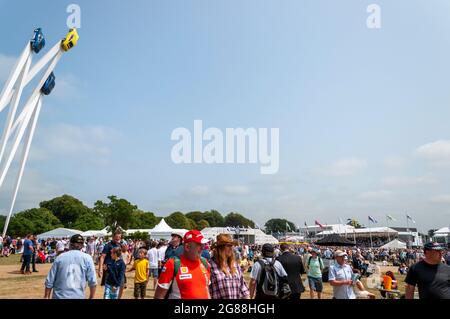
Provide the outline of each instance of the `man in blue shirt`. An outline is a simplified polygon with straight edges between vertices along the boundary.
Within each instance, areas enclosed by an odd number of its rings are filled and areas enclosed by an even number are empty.
[[[351,267],[346,263],[347,259],[347,255],[344,251],[337,250],[334,255],[335,257],[335,263],[329,267],[329,282],[333,289],[333,299],[356,299],[356,296],[353,290],[353,272]]]
[[[22,258],[23,256],[23,260],[21,268],[21,273],[24,274],[31,274],[30,268],[30,264],[31,260],[34,250],[33,243],[30,239],[31,236],[32,235],[28,234],[24,242],[24,248]]]
[[[184,234],[177,232],[173,232],[171,235],[171,240],[165,252],[165,257],[163,263],[165,263],[171,258],[176,257],[174,256],[180,257],[183,253],[184,250],[182,242]]]
[[[52,266],[47,276],[45,283],[45,299],[49,299],[52,289],[53,291],[52,299],[85,299],[85,292],[87,282],[90,290],[89,299],[93,299],[95,294],[97,282],[96,278],[95,267],[91,256],[80,251],[84,244],[84,238],[80,235],[73,235],[70,240],[70,250],[58,256]]]

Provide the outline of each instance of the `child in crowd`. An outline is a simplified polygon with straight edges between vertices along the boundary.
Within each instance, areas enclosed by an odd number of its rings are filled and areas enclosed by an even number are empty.
[[[111,250],[111,255],[112,261],[108,268],[108,274],[106,278],[104,295],[104,299],[118,299],[121,286],[123,284],[126,267],[124,261],[120,258],[121,254],[121,247],[117,247]]]
[[[141,247],[138,252],[138,258],[134,262],[133,266],[129,271],[135,270],[134,285],[134,295],[135,299],[139,298],[144,299],[146,295],[146,291],[147,285],[149,278],[149,262],[146,258],[147,254],[147,250]]]
[[[121,258],[124,262],[126,266],[127,265],[130,263],[130,255],[128,252],[128,248],[126,244],[122,244],[121,246],[121,250],[122,254],[121,253]],[[124,280],[120,289],[119,295],[119,299],[121,299],[123,294],[123,290],[127,288],[127,279],[125,273],[124,274]]]
[[[408,268],[405,263],[402,263],[400,267],[398,268],[398,272],[402,275],[406,275],[408,270]]]

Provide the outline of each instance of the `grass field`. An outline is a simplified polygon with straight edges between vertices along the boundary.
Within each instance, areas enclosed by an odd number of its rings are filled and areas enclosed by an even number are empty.
[[[20,255],[12,255],[9,257],[0,257],[0,299],[19,299],[23,298],[32,299],[36,299],[43,298],[44,292],[44,284],[46,276],[52,264],[37,264],[38,273],[34,273],[30,275],[24,275],[20,274]],[[123,299],[129,299],[133,298],[133,282],[134,272],[127,272],[126,276],[128,283],[128,287],[124,290]],[[380,267],[383,273],[388,270],[394,271],[398,281],[400,291],[404,292],[404,276],[398,275],[395,267]],[[324,283],[323,299],[328,299],[332,298],[332,288],[328,283]],[[98,286],[95,296],[96,300],[103,298],[103,287]],[[154,292],[151,288],[152,284],[150,282],[147,291],[147,298],[153,298]],[[379,291],[376,289],[370,289],[366,289],[375,294],[377,299],[381,298]],[[306,292],[302,294],[302,299],[310,299],[308,287]],[[363,277],[362,282],[367,288],[367,279]],[[247,282],[249,281],[249,275],[247,272],[245,275]]]

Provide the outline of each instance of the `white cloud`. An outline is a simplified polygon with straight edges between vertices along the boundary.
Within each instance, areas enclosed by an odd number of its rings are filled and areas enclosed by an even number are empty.
[[[8,77],[15,63],[17,58],[8,56],[1,54],[0,55],[0,83],[2,83],[7,80]]]
[[[422,145],[416,149],[416,153],[418,156],[430,161],[435,164],[450,164],[450,140],[439,140],[434,142]]]
[[[360,194],[359,198],[365,200],[383,200],[391,198],[392,192],[385,190],[377,190],[375,191],[368,191]]]
[[[336,177],[354,175],[358,173],[367,167],[367,161],[362,159],[354,158],[345,158],[337,161],[333,163],[327,168],[322,171],[322,174],[330,176],[338,176]]]
[[[244,195],[249,193],[249,191],[248,187],[241,185],[236,185],[232,186],[226,186],[223,188],[223,192],[228,195]]]
[[[405,164],[406,160],[403,158],[399,156],[389,156],[383,160],[383,165],[390,168],[397,168],[401,167]]]
[[[43,176],[38,172],[30,168],[26,168],[23,175],[16,202],[14,212],[35,207],[43,200],[59,196],[64,191],[61,187],[61,185],[56,185]],[[13,168],[8,174],[4,184],[0,190],[0,212],[6,214],[9,208],[13,191],[13,183],[17,174],[17,168]]]
[[[435,203],[441,203],[450,204],[450,194],[442,194],[444,195],[439,195],[435,196],[430,199],[430,202]]]
[[[83,127],[65,123],[61,123],[47,128],[42,128],[39,134],[39,138],[31,153],[31,158],[35,160],[59,157],[72,157],[77,156],[89,159],[94,161],[105,159],[111,154],[110,146],[117,137],[118,132],[110,128],[102,126],[85,126]]]
[[[427,175],[425,176],[416,177],[396,176],[392,176],[386,177],[381,180],[382,184],[386,186],[405,186],[424,185],[422,184],[428,185],[437,183],[437,179],[432,176]]]
[[[194,186],[189,190],[189,194],[196,196],[204,196],[209,194],[209,188],[208,186],[200,185],[196,185],[198,186]]]
[[[60,100],[74,99],[80,96],[80,91],[81,91],[78,87],[79,80],[72,74],[65,74],[61,75],[55,74],[56,78],[56,82],[55,87],[51,95],[52,96]]]

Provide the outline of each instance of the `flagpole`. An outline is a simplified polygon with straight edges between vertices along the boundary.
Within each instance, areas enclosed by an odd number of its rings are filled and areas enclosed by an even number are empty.
[[[369,230],[370,240],[371,249],[373,249],[373,246],[372,237],[370,223],[370,218],[368,217],[369,226]]]
[[[407,229],[408,237],[407,244],[407,248],[411,248],[410,243],[410,236],[409,223],[409,219],[407,214],[406,213]]]
[[[388,229],[389,227],[389,222],[388,224],[389,219],[387,215],[386,216],[386,224]],[[390,242],[390,236],[389,229],[387,230],[388,234],[388,242]]]

